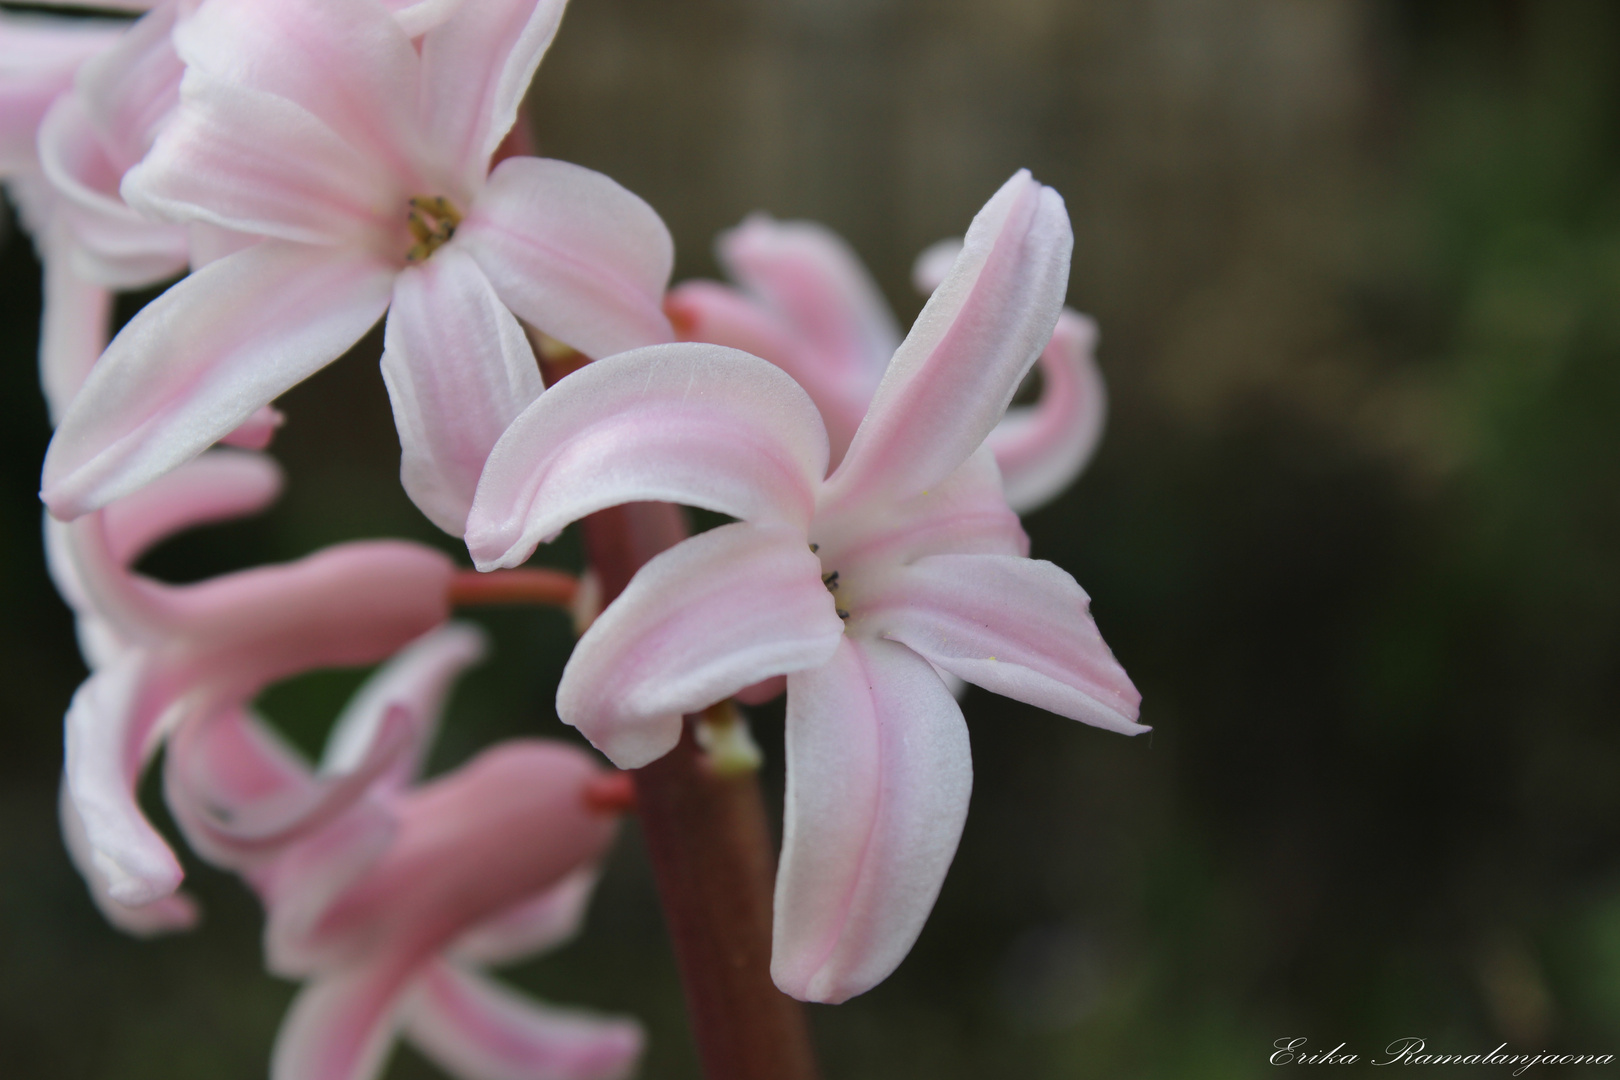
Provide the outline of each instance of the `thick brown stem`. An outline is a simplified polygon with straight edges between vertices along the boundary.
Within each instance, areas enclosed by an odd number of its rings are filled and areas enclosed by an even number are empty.
[[[816,1070],[804,1007],[775,988],[769,973],[774,856],[756,773],[718,776],[694,742],[694,717],[690,717],[679,747],[663,758],[633,773],[636,806],[685,990],[688,1013],[708,1080],[814,1080]],[[630,504],[594,514],[583,522],[587,553],[601,583],[603,604],[618,596],[640,565],[687,535],[680,509],[662,504]]]
[[[814,1080],[815,1065],[803,1006],[779,992],[769,978],[774,860],[757,777],[753,772],[725,777],[717,775],[696,745],[691,716],[677,749],[634,773],[637,808],[682,977],[683,986],[706,1075],[713,1080]]]

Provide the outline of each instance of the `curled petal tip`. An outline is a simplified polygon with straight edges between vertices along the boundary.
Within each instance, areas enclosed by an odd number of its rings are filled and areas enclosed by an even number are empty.
[[[139,907],[155,903],[175,893],[184,878],[184,873],[172,854],[165,848],[161,855],[152,851],[147,858],[116,858],[101,850],[95,850],[92,855],[93,864],[106,877],[108,895],[119,904],[131,907]]]

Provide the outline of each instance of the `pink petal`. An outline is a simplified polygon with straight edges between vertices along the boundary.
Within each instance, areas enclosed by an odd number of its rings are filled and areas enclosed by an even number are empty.
[[[277,750],[266,731],[256,739],[239,737],[244,725],[228,714],[191,719],[170,741],[164,774],[167,799],[190,844],[199,854],[220,866],[246,871],[275,858],[297,842],[324,829],[366,796],[378,778],[396,769],[401,758],[413,748],[415,731],[420,725],[409,709],[396,704],[385,716],[365,757],[345,772],[310,778],[307,767],[274,788],[263,781],[277,772]],[[221,740],[217,731],[223,727],[230,737]]]
[[[131,647],[158,648],[182,631],[164,588],[130,573],[117,556],[106,527],[106,513],[98,510],[67,524],[57,520],[47,527],[47,545],[55,550],[51,562],[58,565],[58,580],[68,586],[62,593],[83,617],[105,624],[108,635]]]
[[[871,988],[889,975],[911,949],[933,905],[957,846],[967,811],[973,775],[967,733],[959,707],[928,664],[904,647],[885,642],[845,640],[830,663],[789,677],[787,725],[787,785],[783,847],[776,888],[771,974],[779,989],[803,1000],[837,1003]]]
[[[222,819],[237,808],[312,788],[314,777],[306,760],[276,730],[244,708],[230,708],[199,723],[190,723],[166,744],[165,779],[169,795],[180,793],[206,815]]]
[[[518,317],[591,357],[598,358],[646,345],[671,341],[674,336],[660,305],[673,263],[673,243],[661,219],[645,202],[604,175],[576,165],[540,158],[511,158],[496,167],[456,233],[456,241],[478,261],[501,298]]]
[[[475,624],[460,622],[440,626],[407,645],[367,680],[346,706],[329,735],[320,767],[323,774],[337,774],[354,771],[375,754],[375,746],[390,709],[404,705],[411,711],[416,727],[412,743],[387,785],[397,791],[417,777],[455,680],[469,667],[483,660],[488,648],[487,636]]]
[[[414,40],[442,23],[460,7],[463,0],[382,0],[383,6],[391,12],[403,31]]]
[[[61,598],[81,617],[94,614],[77,569],[71,534],[74,526],[58,521],[44,514],[43,545],[47,571]],[[93,670],[101,665],[86,654],[86,660]]]
[[[394,285],[394,300],[387,321],[382,367],[402,445],[401,481],[408,495],[435,524],[455,536],[462,536],[479,478],[492,447],[511,422],[544,388],[536,360],[519,323],[498,298],[476,262],[452,244],[421,265],[401,271]]]
[[[401,249],[405,245],[404,204],[411,194],[397,170],[357,149],[315,115],[288,99],[192,68],[181,83],[181,103],[146,157],[124,175],[119,191],[129,205],[152,218],[180,223],[204,222],[232,230],[305,243],[379,246],[386,230],[397,224]]]
[[[186,227],[190,250],[190,263],[193,270],[200,269],[208,264],[240,251],[259,241],[260,237],[225,229],[206,223],[194,223]]]
[[[160,724],[179,689],[172,674],[139,653],[129,653],[118,662],[93,674],[76,692],[66,716],[64,777],[70,799],[83,828],[94,878],[106,882],[106,896],[125,906],[144,906],[173,893],[184,876],[176,857],[137,806],[135,787],[144,764],[161,739]]]
[[[280,495],[285,477],[275,460],[259,454],[229,451],[210,451],[106,508],[103,514],[110,555],[119,566],[129,567],[154,545],[185,530],[206,524],[241,518],[263,510]]]
[[[53,422],[59,422],[107,343],[114,298],[109,288],[88,282],[73,268],[67,237],[62,236],[59,245],[43,245],[43,308],[40,336],[40,375]],[[66,231],[62,223],[51,224],[59,236]]]
[[[425,34],[421,44],[423,124],[436,151],[458,170],[465,190],[475,190],[488,170],[490,158],[516,120],[519,107],[543,55],[556,32],[563,14],[564,0],[477,0],[462,3],[447,20]]]
[[[180,11],[177,3],[163,3],[127,28],[115,45],[83,64],[76,81],[76,93],[119,174],[133,166],[149,150],[159,128],[176,105],[184,67],[170,40]]]
[[[1035,406],[1011,409],[987,438],[1001,470],[1008,502],[1017,512],[1026,512],[1045,504],[1067,487],[1084,468],[1101,437],[1106,408],[1106,389],[1092,356],[1096,337],[1095,323],[1084,316],[1066,309],[1059,318],[1055,333],[1040,358],[1043,381],[1041,397]]]
[[[376,663],[443,621],[448,613],[448,584],[454,565],[437,550],[401,541],[352,542],[321,551],[293,563],[259,567],[184,586],[166,586],[128,573],[113,556],[98,513],[68,527],[73,569],[86,607],[110,623],[121,638],[164,650],[183,662],[186,677],[224,700],[249,698],[270,682],[312,669]]]
[[[815,522],[811,539],[819,545],[823,566],[849,579],[887,576],[893,569],[935,552],[1028,555],[1028,539],[1016,514],[1007,507],[994,457],[987,447],[981,447],[957,471],[926,491],[904,502],[856,507],[823,507]]]
[[[686,281],[670,291],[664,305],[682,340],[718,344],[754,354],[770,361],[793,377],[815,402],[827,428],[833,465],[838,462],[866,412],[875,381],[828,362],[782,316],[735,290],[710,281]]]
[[[386,956],[368,965],[346,969],[317,979],[298,994],[276,1038],[271,1065],[270,1080],[375,1080],[381,1073],[395,1038],[400,1000],[416,971],[397,957]]]
[[[892,577],[888,593],[869,602],[862,613],[886,637],[903,643],[934,664],[980,687],[1113,731],[1136,735],[1149,729],[1135,722],[1141,698],[1102,638],[1089,613],[1089,597],[1068,573],[1052,563],[1002,555],[931,555],[918,560]]]
[[[71,87],[76,70],[87,59],[114,45],[123,29],[119,25],[96,21],[58,19],[33,15],[0,12],[0,174],[8,176],[35,166],[35,133],[50,104]]]
[[[952,272],[931,297],[886,372],[867,415],[837,473],[828,481],[835,498],[868,505],[912,496],[933,486],[957,468],[982,442],[1001,417],[1023,377],[1049,339],[1066,290],[1072,235],[1061,197],[1020,170],[976,215]]]
[[[420,141],[416,112],[421,63],[408,35],[382,5],[368,0],[210,0],[174,32],[175,47],[188,68],[187,83],[198,74],[224,79],[247,91],[279,97],[318,121],[375,166],[416,180],[428,153]],[[432,192],[456,196],[463,192]],[[430,192],[408,191],[405,196]]]
[[[220,692],[249,696],[275,680],[314,669],[377,663],[444,621],[448,613],[448,584],[454,565],[438,550],[402,541],[360,541],[334,546],[292,563],[254,568],[189,586],[153,590],[152,606],[175,622],[206,662],[203,677]]]
[[[843,624],[821,579],[820,564],[797,529],[737,522],[684,541],[648,562],[580,639],[558,685],[558,717],[575,726],[620,768],[639,768],[667,752],[679,739],[682,714],[699,710],[769,676],[802,670],[825,662],[843,638]]]
[[[219,440],[222,445],[249,450],[265,450],[273,440],[275,432],[285,423],[285,415],[268,405],[258,409],[244,422]]]
[[[136,936],[145,937],[188,930],[196,924],[200,914],[194,901],[183,893],[171,894],[145,905],[132,906],[121,903],[110,896],[108,878],[98,868],[81,820],[69,795],[65,779],[60,790],[59,811],[64,840],[71,860],[89,885],[92,899],[108,921],[121,930]]]
[[[713,345],[674,344],[637,350],[595,362],[559,381],[521,414],[492,450],[468,519],[467,544],[479,569],[519,565],[542,543],[573,521],[604,507],[631,502],[669,502],[702,507],[748,521],[806,526],[813,510],[814,494],[827,462],[827,439],[815,407],[788,375],[758,358]]]
[[[147,220],[125,205],[117,191],[122,172],[111,160],[76,96],[64,95],[47,115],[39,131],[40,164],[60,200],[56,209],[75,240],[74,271],[89,280],[113,288],[143,288],[184,271],[187,264],[188,243],[183,229]]]
[[[507,963],[557,946],[575,937],[583,924],[587,907],[599,875],[593,866],[575,872],[555,886],[463,934],[452,946],[452,954],[460,960],[482,964]]]
[[[826,366],[836,369],[846,379],[859,382],[868,400],[900,342],[900,333],[883,295],[852,249],[839,235],[813,222],[778,222],[758,213],[720,237],[716,249],[730,277],[772,309],[782,314]]]
[[[203,268],[145,307],[113,341],[64,418],[48,451],[44,471],[44,496],[54,515],[69,519],[126,494],[199,453],[281,393],[341,354],[374,323],[387,306],[393,271],[374,256],[266,241]]]
[[[263,833],[261,808],[267,805],[308,802],[314,785],[307,763],[268,726],[242,708],[226,708],[216,715],[185,724],[167,743],[163,776],[166,802],[191,847],[214,864],[239,869],[250,865],[255,854],[254,845],[239,845],[235,829],[244,810],[250,819],[247,834]]]
[[[472,971],[440,962],[428,968],[405,1007],[407,1036],[451,1075],[468,1080],[621,1080],[631,1074],[644,1042],[641,1026],[632,1020],[603,1017],[583,1010],[561,1009],[534,1001]]]
[[[469,929],[510,911],[513,906],[553,887],[579,869],[598,860],[615,833],[616,822],[587,806],[584,788],[601,771],[585,752],[560,742],[526,739],[503,741],[452,772],[418,788],[396,803],[401,828],[389,850],[325,909],[305,941],[329,954],[382,949],[425,957],[449,947]]]
[[[762,705],[780,696],[786,691],[786,675],[777,675],[735,692],[733,696],[739,703],[746,705]]]
[[[299,977],[359,959],[369,941],[324,932],[320,922],[339,899],[376,866],[396,840],[400,830],[398,817],[374,799],[359,802],[346,814],[299,843],[261,870],[254,880],[267,908],[264,941],[266,965],[273,973],[286,977]]]

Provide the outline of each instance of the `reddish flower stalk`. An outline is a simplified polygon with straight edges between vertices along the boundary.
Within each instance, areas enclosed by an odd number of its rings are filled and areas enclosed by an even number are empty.
[[[717,776],[695,743],[692,730],[697,717],[688,717],[686,733],[677,749],[650,765],[633,771],[636,805],[681,975],[690,1021],[708,1080],[814,1080],[817,1074],[804,1007],[775,988],[770,975],[773,851],[756,774]],[[679,509],[663,504],[629,504],[598,512],[583,521],[587,554],[601,582],[603,605],[616,597],[643,562],[686,537]]]
[[[579,583],[575,577],[564,572],[537,568],[520,568],[485,574],[474,571],[459,571],[452,577],[449,588],[449,602],[454,606],[525,604],[568,608],[572,606],[578,593]]]

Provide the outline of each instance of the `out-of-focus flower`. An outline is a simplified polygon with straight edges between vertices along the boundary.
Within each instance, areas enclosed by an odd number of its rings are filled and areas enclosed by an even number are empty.
[[[338,545],[289,564],[255,568],[187,585],[167,585],[131,571],[130,564],[152,543],[189,526],[252,511],[270,501],[279,485],[279,475],[266,459],[223,449],[204,456],[140,492],[70,525],[48,524],[52,571],[78,616],[93,672],[73,697],[66,719],[64,826],[98,901],[120,925],[139,930],[143,919],[128,912],[169,898],[182,877],[178,861],[138,808],[134,791],[145,763],[165,739],[194,720],[245,703],[271,682],[317,668],[364,665],[382,660],[445,619],[452,564],[442,553],[417,545],[389,540]]]
[[[264,900],[269,920],[265,946],[272,971],[309,980],[278,1036],[272,1075],[277,1080],[366,1080],[380,1072],[396,1030],[464,1080],[608,1080],[626,1075],[639,1054],[643,1035],[635,1022],[543,1005],[493,982],[480,969],[555,947],[578,931],[595,877],[595,863],[614,833],[612,821],[586,809],[585,786],[599,771],[573,747],[533,740],[505,742],[444,777],[421,784],[418,774],[453,678],[484,653],[483,636],[472,626],[452,623],[414,642],[371,677],[334,727],[318,770],[313,770],[267,726],[236,705],[189,725],[172,740],[165,766],[165,795],[186,837],[205,858],[244,874]]]
[[[1027,559],[1027,539],[1003,496],[994,458],[983,443],[1049,338],[1061,307],[1072,239],[1061,197],[1020,171],[978,213],[951,270],[890,362],[839,467],[828,477],[829,440],[817,407],[784,371],[750,355],[713,345],[681,344],[642,349],[596,362],[560,381],[521,415],[492,451],[469,521],[468,544],[480,569],[516,565],[571,521],[617,502],[662,501],[699,506],[741,519],[683,542],[648,562],[580,640],[559,687],[558,710],[621,767],[638,767],[670,750],[680,736],[683,716],[776,674],[788,674],[786,825],[777,887],[773,974],[780,987],[798,997],[835,1002],[874,986],[900,962],[921,930],[955,850],[968,803],[972,771],[963,714],[935,670],[1110,730],[1136,734],[1139,696],[1101,638],[1075,579],[1051,563]]]
[[[174,31],[175,48],[186,65],[178,107],[139,166],[125,175],[121,191],[130,205],[162,219],[268,238],[206,264],[145,308],[113,341],[63,420],[46,459],[43,494],[53,514],[70,519],[137,488],[200,452],[286,389],[333,360],[388,310],[383,366],[403,445],[402,478],[409,494],[435,523],[459,535],[486,452],[507,424],[543,387],[518,316],[587,355],[599,356],[673,337],[659,304],[673,257],[667,229],[644,202],[599,173],[557,161],[511,157],[489,172],[490,158],[514,122],[521,97],[562,15],[562,0],[495,0],[447,5],[417,43],[377,0],[210,0]]]
[[[73,266],[77,242],[59,211],[60,199],[43,176],[37,146],[38,128],[51,105],[70,90],[81,64],[113,47],[125,29],[122,23],[2,12],[0,16],[0,176],[34,242],[45,272],[40,351],[41,378],[53,418],[59,417],[89,367],[105,346],[112,296],[108,289],[84,279]]]
[[[811,222],[780,222],[756,214],[718,239],[717,256],[740,289],[708,281],[687,281],[671,290],[665,305],[682,339],[726,345],[766,358],[792,375],[815,401],[827,426],[833,469],[838,466],[900,341],[900,333],[877,287],[848,245],[830,230]],[[1093,357],[1096,327],[1086,316],[1065,308],[1039,361],[1043,384],[1038,404],[1012,408],[986,439],[1002,473],[1009,506],[1021,513],[1037,508],[1063,490],[1082,471],[1100,439],[1106,407],[1106,391]],[[914,278],[921,292],[931,294],[962,248],[960,239],[934,245],[918,258]]]

